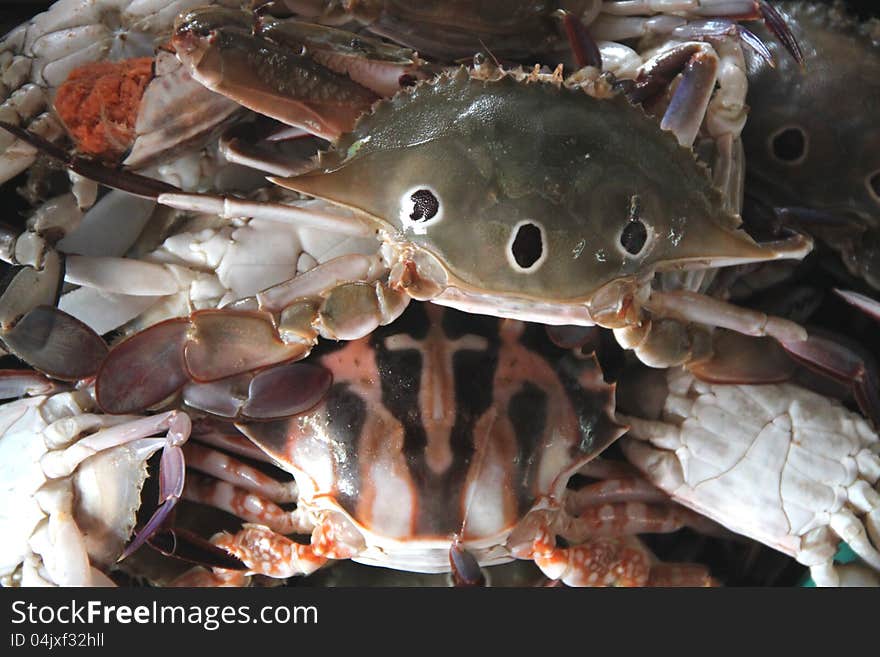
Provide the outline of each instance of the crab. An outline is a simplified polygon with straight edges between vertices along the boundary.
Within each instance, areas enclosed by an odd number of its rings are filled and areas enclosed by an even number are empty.
[[[880,571],[880,494],[876,488],[880,477],[880,439],[865,420],[837,402],[790,383],[759,385],[717,385],[700,381],[682,368],[624,379],[631,388],[625,414],[618,412],[617,418],[631,427],[621,446],[631,463],[675,500],[733,530],[790,555],[809,568],[813,579],[820,587],[841,583],[833,562],[839,540],[844,540],[869,568]]]
[[[24,387],[37,395],[0,405],[0,478],[3,494],[0,528],[4,537],[0,558],[0,580],[4,585],[113,586],[106,573],[123,553],[134,528],[148,457],[163,448],[161,501],[166,508],[154,517],[158,523],[180,494],[183,461],[180,446],[189,437],[190,423],[188,415],[174,410],[146,417],[97,415],[93,388],[59,391],[45,378],[2,372],[16,394]]]
[[[268,460],[241,436],[229,435],[222,424],[190,409],[173,408],[152,415],[106,415],[97,407],[94,385],[66,386],[31,371],[0,370],[0,395],[22,398],[0,405],[0,479],[4,493],[0,525],[6,539],[0,554],[0,581],[4,585],[113,586],[111,576],[124,560],[146,545],[175,559],[231,569],[244,568],[240,562],[180,525],[174,512],[180,499],[199,498],[199,477],[210,477],[215,489],[221,484],[243,490],[256,490],[284,504],[295,499],[295,485],[273,480],[256,468],[229,458],[229,451],[258,462]],[[287,512],[263,501],[256,512],[244,494],[238,514],[248,520],[277,523]],[[142,493],[151,456],[161,449],[158,470],[158,505],[142,508]],[[243,407],[240,417],[260,417],[259,408],[266,406],[265,394]],[[293,400],[286,396],[287,415],[310,408],[317,398],[297,408],[289,407]],[[188,483],[184,472],[191,471],[195,480]],[[276,392],[284,386],[275,376]],[[296,364],[318,370],[316,364]]]
[[[709,576],[702,567],[659,564],[633,536],[640,532],[672,532],[687,524],[705,528],[703,519],[669,505],[661,493],[635,478],[613,478],[611,470],[590,462],[624,430],[612,421],[614,388],[604,383],[596,360],[548,345],[539,326],[472,316],[426,304],[413,304],[398,323],[311,357],[333,373],[333,387],[314,409],[284,420],[258,423],[238,422],[235,426],[276,464],[296,478],[297,508],[268,522],[248,524],[234,535],[222,534],[212,541],[245,563],[249,572],[218,570],[188,573],[178,584],[243,583],[251,573],[283,578],[311,573],[331,560],[345,559],[412,572],[450,572],[470,583],[479,578],[479,568],[521,559],[533,560],[546,576],[570,585],[709,584]],[[249,504],[228,501],[245,497],[233,487],[204,480],[188,492],[189,498],[235,510],[263,508],[251,495]],[[574,491],[565,486],[576,471],[594,475],[601,480]],[[297,543],[284,535],[311,533],[311,543]],[[557,534],[571,543],[570,547],[557,546]]]
[[[672,319],[724,326],[755,335],[770,335],[794,342],[806,336],[799,326],[686,291],[650,289],[656,271],[804,256],[811,246],[802,237],[760,247],[736,227],[739,218],[722,207],[721,197],[689,152],[623,99],[602,98],[604,83],[568,88],[560,78],[538,74],[478,80],[463,70],[417,86],[380,105],[320,160],[318,171],[274,181],[342,207],[335,218],[314,217],[326,230],[379,239],[376,255],[340,257],[218,313],[205,313],[161,327],[163,355],[156,354],[146,331],[136,351],[120,346],[104,361],[103,372],[150,366],[162,380],[143,380],[153,403],[173,394],[184,379],[208,381],[241,373],[241,360],[216,341],[235,334],[234,344],[263,355],[262,364],[304,357],[318,337],[353,339],[395,319],[412,297],[470,311],[555,324],[599,325],[617,329],[627,344],[661,352],[661,360],[688,360],[692,353],[687,329],[654,331],[654,343],[647,337],[649,312],[657,326],[673,327]],[[227,216],[282,217],[303,222],[301,210],[233,199],[162,193],[160,203]],[[609,139],[634,137],[639,132],[638,164],[629,164],[625,151],[611,149]],[[491,108],[494,123],[510,127],[510,131],[494,131],[482,147],[470,141],[488,126],[484,107]],[[596,177],[589,189],[571,182],[566,162]],[[491,193],[458,194],[475,176],[484,176]],[[541,158],[548,158],[543,177],[524,176]],[[677,184],[680,190],[670,197],[668,186]],[[181,351],[163,348],[176,341]],[[547,137],[561,130],[568,138]],[[476,253],[468,246],[485,243]],[[444,107],[442,124],[436,108]],[[482,220],[469,222],[474,211]]]
[[[375,94],[283,48],[288,33],[268,14],[252,14],[207,7],[179,16],[171,43],[192,78],[257,110],[287,120],[292,111],[302,126],[335,141],[306,174],[272,179],[296,191],[323,198],[338,208],[331,219],[325,212],[310,219],[328,231],[377,239],[377,252],[340,257],[219,312],[195,313],[190,320],[157,326],[152,340],[145,334],[113,351],[98,374],[98,396],[102,407],[113,412],[138,411],[175,393],[185,381],[208,382],[237,375],[254,368],[306,356],[320,336],[338,339],[354,338],[396,318],[412,297],[472,311],[555,324],[599,325],[617,329],[618,338],[648,362],[662,366],[704,356],[708,342],[702,329],[681,324],[694,322],[797,341],[806,333],[794,323],[733,307],[690,290],[700,275],[651,283],[656,272],[803,256],[811,247],[807,239],[795,238],[761,247],[739,230],[734,185],[717,192],[683,144],[691,143],[712,96],[717,63],[700,43],[676,50],[672,60],[691,61],[662,118],[674,138],[611,92],[610,81],[592,68],[565,82],[560,74],[502,72],[484,62],[471,75],[462,69],[422,81],[371,108]],[[300,209],[194,194],[158,193],[159,202],[182,210],[309,222]],[[454,151],[487,127],[486,103],[510,131],[496,131],[481,149],[471,146],[472,177],[482,175],[493,190],[487,197],[455,194],[467,181],[462,169],[422,170],[433,157],[450,162],[459,156]],[[335,191],[352,174],[365,181],[394,152],[398,180],[371,183],[376,191]],[[602,176],[613,169],[623,178],[603,180],[589,199],[582,183],[571,184],[565,162]],[[119,377],[130,368],[145,372],[138,401],[111,398],[101,390],[124,391]],[[609,149],[608,135],[642,134],[638,154]],[[455,245],[459,229],[487,246],[479,259]],[[644,73],[651,91],[670,74],[670,63],[664,60]],[[525,171],[536,157],[544,166],[543,180],[528,180]],[[563,227],[544,223],[547,216],[560,216],[559,207],[575,221]],[[735,168],[734,150],[719,144],[720,160],[734,163],[715,170]],[[682,182],[678,200],[666,201],[667,187]],[[592,163],[609,157],[616,162],[599,172]],[[254,364],[245,366],[242,354],[260,354]],[[442,124],[448,138],[428,139]],[[535,125],[524,129],[522,116],[529,112]],[[432,108],[442,106],[445,117],[439,124]],[[250,75],[243,63],[250,60],[260,76]],[[138,177],[132,191],[144,194],[143,180]],[[591,204],[586,218],[575,205]],[[482,218],[477,225],[467,221],[474,212]],[[441,170],[448,180],[431,183]],[[549,135],[562,129],[565,139]],[[56,324],[72,326],[67,317]]]
[[[880,285],[878,274],[878,219],[880,215],[880,129],[875,118],[880,110],[880,23],[876,18],[861,24],[848,14],[842,2],[836,1],[830,5],[813,2],[781,2],[776,4],[803,48],[804,67],[794,66],[790,59],[780,59],[777,68],[767,67],[762,60],[755,60],[749,68],[750,118],[743,134],[749,172],[748,194],[771,210],[770,222],[791,225],[809,231],[839,253],[847,270],[877,289]]]

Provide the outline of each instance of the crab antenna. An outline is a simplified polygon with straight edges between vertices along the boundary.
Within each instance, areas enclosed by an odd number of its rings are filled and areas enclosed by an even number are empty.
[[[74,172],[101,184],[116,189],[144,198],[155,199],[161,194],[180,191],[177,187],[161,181],[134,173],[115,169],[85,158],[70,155],[63,149],[32,132],[0,120],[0,127],[35,148],[49,157],[58,161]]]

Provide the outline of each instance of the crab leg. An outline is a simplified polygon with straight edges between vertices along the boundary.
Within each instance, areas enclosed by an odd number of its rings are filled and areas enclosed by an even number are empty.
[[[450,569],[453,585],[457,587],[472,587],[485,586],[487,581],[476,557],[462,546],[459,536],[455,535],[452,541],[449,552]]]
[[[568,586],[646,586],[652,583],[653,557],[635,538],[622,539],[603,537],[593,537],[576,546],[563,548],[558,547],[553,533],[548,526],[544,525],[537,530],[531,543],[514,549],[513,553],[517,558],[533,560],[548,578],[561,581]],[[709,585],[711,581],[704,569],[695,570],[687,581],[689,585]],[[667,582],[671,579],[667,572],[661,577],[659,572],[657,581]]]
[[[0,370],[0,399],[9,399],[30,396],[45,395],[60,391],[61,387],[57,383],[46,377],[28,370]]]
[[[178,57],[196,80],[215,92],[223,95],[255,111],[293,126],[300,127],[331,141],[352,128],[357,118],[367,110],[378,97],[349,78],[316,63],[310,56],[293,52],[259,36],[253,36],[253,19],[250,13],[230,11],[210,7],[191,12],[179,18],[172,41]]]
[[[682,74],[682,80],[674,92],[668,108],[661,122],[661,128],[673,132],[682,146],[691,147],[695,139],[715,88],[718,68],[718,57],[712,52],[704,49],[696,51],[689,59]]]
[[[330,383],[322,369],[306,365],[271,370],[239,379],[219,380],[306,357],[320,336],[332,339],[356,339],[397,318],[405,309],[410,296],[392,289],[383,279],[389,274],[380,256],[349,255],[330,260],[295,278],[258,293],[255,298],[237,303],[234,309],[196,311],[188,318],[178,318],[159,323],[117,345],[103,362],[95,383],[100,406],[109,413],[125,413],[151,406],[178,392],[191,381],[184,394],[188,404],[227,417],[245,416],[266,419],[305,410],[318,401]],[[284,399],[282,389],[294,394]]]
[[[189,437],[191,426],[189,416],[176,410],[109,428],[81,440],[62,452],[54,452],[47,455],[54,458],[44,460],[43,467],[49,476],[66,476],[83,460],[97,452],[119,445],[128,444],[147,453],[151,453],[161,448],[159,507],[143,528],[125,549],[121,559],[136,551],[167,518],[179,498],[183,488],[185,475],[183,453],[180,447]],[[147,437],[163,430],[167,432],[165,438],[148,439]]]
[[[592,504],[580,510],[577,516],[566,518],[559,533],[571,542],[578,543],[589,538],[603,536],[612,537],[627,536],[645,533],[671,533],[688,526],[703,532],[705,528],[711,533],[718,533],[718,527],[696,513],[671,505],[667,498],[660,504],[648,504],[640,502],[608,502]]]
[[[681,73],[681,82],[676,88],[661,121],[662,128],[673,132],[683,146],[691,147],[705,118],[708,132],[717,138],[728,134],[739,136],[747,116],[745,101],[747,87],[742,50],[736,40],[728,37],[724,27],[706,28],[716,46],[700,41],[689,41],[665,48],[639,68],[636,86],[628,94],[634,102],[642,102],[669,86],[674,77]],[[720,90],[715,92],[716,82]]]
[[[810,368],[815,369],[839,381],[848,384],[862,412],[872,420],[875,426],[880,426],[880,381],[878,377],[876,362],[868,353],[860,353],[855,347],[850,347],[838,340],[811,333],[805,341],[782,341],[782,345],[786,352],[796,360]]]
[[[208,310],[196,312],[189,317],[167,320],[136,334],[115,347],[104,360],[96,379],[96,395],[101,408],[110,413],[124,413],[149,407],[178,392],[189,382],[215,382],[210,385],[193,385],[186,388],[185,397],[193,406],[228,417],[251,413],[260,418],[278,417],[278,413],[297,412],[315,405],[329,385],[330,379],[322,368],[309,364],[294,364],[270,369],[248,377],[218,381],[246,372],[301,358],[309,352],[315,341],[292,340],[286,343],[281,340],[270,315],[263,312]]]
[[[228,512],[249,523],[264,525],[272,531],[282,535],[295,534],[309,534],[314,526],[300,511],[285,511],[266,496],[249,492],[244,489],[226,482],[199,476],[191,476],[182,496],[190,501],[208,505]]]
[[[743,36],[746,41],[761,53],[767,51],[757,38],[746,30],[736,25],[733,21],[762,20],[771,32],[798,63],[803,63],[803,54],[797,41],[782,16],[766,0],[659,0],[626,0],[622,2],[603,2],[601,15],[590,27],[596,38],[609,41],[616,41],[652,35],[667,34],[678,36],[690,34],[708,24],[724,25],[728,29],[732,27]],[[688,22],[684,17],[702,17],[708,19],[723,19]],[[645,18],[644,14],[658,14]]]
[[[573,52],[577,66],[581,68],[588,66],[593,66],[601,69],[603,61],[599,47],[590,34],[580,18],[575,14],[561,9],[562,15],[562,20],[566,35]]]
[[[569,491],[565,499],[565,508],[568,513],[575,516],[579,515],[590,507],[624,502],[641,503],[660,503],[669,501],[667,495],[640,477],[613,479],[585,485],[578,489]]]
[[[223,535],[214,542],[220,547],[226,550],[248,565],[251,572],[278,578],[286,578],[298,575],[308,575],[324,565],[330,557],[319,554],[314,545],[297,543],[272,531],[268,527],[252,524],[248,524],[235,535]]]
[[[203,443],[221,450],[259,462],[269,462],[264,452],[258,448],[249,440],[244,437],[234,429],[230,428],[223,430],[217,426],[217,422],[211,420],[206,429],[202,420],[196,427],[199,442]]]
[[[190,441],[183,448],[187,466],[247,491],[258,494],[267,499],[277,503],[288,503],[297,501],[297,488],[294,480],[285,483],[268,476],[261,471],[251,467],[241,461],[214,449],[205,447]]]
[[[299,575],[308,575],[323,566],[329,559],[317,555],[311,546],[297,543],[272,531],[267,527],[257,524],[246,524],[243,529],[234,535],[224,533],[213,537],[212,541],[215,545],[246,564],[248,569],[243,571],[215,567],[209,570],[200,567],[187,572],[169,585],[174,587],[247,586],[252,574],[261,574],[277,578],[286,578]]]
[[[876,320],[880,322],[880,302],[877,301],[865,295],[857,293],[853,291],[834,289],[835,293],[841,297],[846,301]]]
[[[26,130],[0,120],[0,127],[54,159],[62,163],[72,171],[96,182],[146,198],[153,198],[162,193],[179,191],[176,187],[155,179],[130,172],[118,171],[84,158],[72,156],[33,130]]]
[[[325,212],[277,203],[254,202],[230,197],[177,193],[163,193],[156,198],[160,204],[177,209],[214,214],[224,218],[250,217],[295,224],[304,228],[315,228],[343,235],[369,237],[374,234],[374,228],[345,210],[335,206],[331,212]]]
[[[660,316],[673,318],[683,321],[725,328],[748,335],[774,337],[783,342],[796,342],[806,340],[807,331],[794,322],[737,306],[704,295],[683,290],[674,292],[663,292],[654,290],[645,305],[648,310]]]

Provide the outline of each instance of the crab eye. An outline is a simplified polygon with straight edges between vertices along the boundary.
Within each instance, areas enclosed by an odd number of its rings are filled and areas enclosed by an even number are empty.
[[[870,194],[875,202],[880,203],[880,169],[866,178],[866,185]]]
[[[638,195],[634,195],[630,198],[629,213],[629,220],[622,230],[619,238],[620,244],[626,253],[632,256],[636,256],[643,252],[648,241],[649,235],[648,226],[640,219],[641,211],[641,201]]]
[[[647,241],[648,233],[645,225],[640,219],[636,219],[627,223],[622,232],[620,238],[620,242],[627,253],[634,256],[639,254],[643,249]]]
[[[805,132],[800,128],[795,126],[781,129],[771,137],[771,151],[773,156],[779,161],[790,164],[796,164],[801,162],[805,158],[807,151],[807,137]]]
[[[411,194],[410,198],[413,208],[409,218],[413,221],[426,221],[431,219],[436,216],[439,210],[439,201],[435,195],[429,189],[420,189]]]
[[[442,218],[442,206],[436,191],[427,187],[411,188],[400,197],[400,220],[403,225],[410,228],[416,233],[425,234],[427,225],[435,223]]]
[[[508,262],[514,270],[523,273],[531,273],[535,271],[542,265],[546,258],[544,229],[541,225],[531,221],[521,221],[513,228],[507,249]]]

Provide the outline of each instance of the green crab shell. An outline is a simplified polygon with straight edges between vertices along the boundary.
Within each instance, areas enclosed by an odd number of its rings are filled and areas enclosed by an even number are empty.
[[[880,48],[870,30],[880,35],[880,22],[861,24],[846,14],[841,3],[831,7],[813,2],[783,2],[776,7],[786,18],[804,53],[805,64],[802,68],[772,39],[765,39],[777,63],[775,68],[756,60],[752,64],[749,76],[751,114],[742,134],[751,182],[750,191],[773,205],[790,204],[855,215],[874,228],[880,223]],[[794,150],[781,157],[774,149],[774,140],[787,130],[798,131],[804,137],[803,150]]]
[[[448,272],[449,285],[477,294],[490,293],[551,302],[586,302],[605,284],[624,278],[648,280],[656,269],[766,260],[780,255],[757,245],[737,227],[741,221],[721,208],[721,197],[693,155],[640,110],[620,97],[604,101],[558,84],[518,81],[508,75],[496,81],[473,80],[464,69],[380,103],[320,161],[319,169],[302,176],[276,180],[277,184],[351,208],[372,218],[391,241],[415,245],[433,254]],[[647,230],[647,239],[638,254],[630,254],[621,243],[621,234],[633,218],[633,206]],[[516,240],[522,227],[531,224],[525,250],[531,249],[529,258],[518,258]],[[429,192],[439,203],[420,216],[416,198]]]

